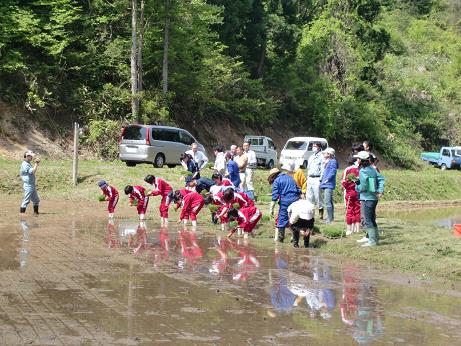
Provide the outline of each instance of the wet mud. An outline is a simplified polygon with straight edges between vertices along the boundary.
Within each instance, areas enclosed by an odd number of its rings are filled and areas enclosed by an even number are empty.
[[[353,345],[357,344],[456,345],[461,339],[461,297],[457,286],[448,287],[427,283],[410,284],[359,264],[320,257],[315,250],[280,248],[264,249],[253,246],[256,240],[226,239],[223,233],[179,228],[175,223],[161,229],[156,219],[141,223],[123,216],[110,222],[91,206],[66,202],[54,205],[61,211],[19,218],[14,201],[8,201],[0,213],[0,345],[147,345],[160,344],[215,345]]]

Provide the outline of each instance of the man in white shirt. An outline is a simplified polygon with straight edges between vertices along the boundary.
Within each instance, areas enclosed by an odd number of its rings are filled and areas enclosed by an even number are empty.
[[[257,162],[256,155],[254,151],[250,150],[250,142],[243,142],[243,151],[247,156],[248,160],[247,167],[246,167],[244,180],[242,182],[242,187],[244,188],[244,192],[253,200],[254,200],[253,174],[253,173],[257,166]]]
[[[300,232],[303,237],[304,241],[304,246],[306,249],[309,245],[310,235],[314,228],[314,224],[315,206],[308,200],[303,199],[299,199],[299,200],[291,204],[288,208],[289,221],[293,234],[294,247],[299,247]]]
[[[186,151],[186,154],[190,154],[195,162],[196,162],[199,168],[199,170],[204,169],[208,162],[208,159],[203,152],[199,151],[198,148],[197,143],[192,143],[191,148],[191,150]]]
[[[320,178],[323,172],[324,164],[324,158],[321,149],[321,142],[314,142],[312,148],[313,154],[309,157],[308,161],[307,174],[307,184],[306,199],[319,208],[319,214],[321,221],[323,218],[323,199],[321,195],[320,182]]]
[[[218,145],[219,146],[214,147],[215,161],[213,169],[214,169],[215,173],[218,173],[222,175],[225,175],[226,171],[226,163],[224,155],[224,149],[222,146]]]

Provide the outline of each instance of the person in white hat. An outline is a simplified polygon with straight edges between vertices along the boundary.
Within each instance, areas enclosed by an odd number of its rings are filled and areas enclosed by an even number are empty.
[[[34,214],[39,215],[39,204],[40,200],[37,192],[36,187],[35,181],[36,179],[35,175],[40,163],[40,159],[36,158],[32,167],[32,162],[36,154],[31,151],[32,150],[27,150],[24,154],[24,160],[21,165],[19,174],[23,182],[24,193],[24,197],[20,207],[20,213],[25,213],[27,207],[31,200],[33,204]]]

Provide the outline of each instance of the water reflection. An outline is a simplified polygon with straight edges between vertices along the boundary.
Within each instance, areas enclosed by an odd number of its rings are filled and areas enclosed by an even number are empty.
[[[312,278],[313,282],[312,286],[308,288],[307,293],[306,300],[310,309],[310,316],[313,318],[319,316],[325,319],[330,319],[332,316],[332,312],[336,305],[336,299],[334,289],[324,287],[331,283],[331,270],[330,266],[321,263],[317,257],[313,262],[312,267]]]
[[[221,275],[225,273],[228,266],[228,260],[229,256],[228,253],[231,247],[231,242],[227,238],[223,238],[218,235],[215,240],[215,248],[217,255],[212,261],[209,271],[212,274],[217,275]]]
[[[185,229],[179,231],[179,237],[177,241],[177,249],[179,246],[180,252],[180,257],[178,261],[178,268],[182,271],[187,271],[191,272],[195,271],[198,262],[203,256],[203,252],[197,242],[196,232]]]
[[[26,267],[27,259],[29,252],[27,248],[27,243],[30,239],[29,228],[29,226],[26,220],[20,220],[20,224],[23,232],[22,243],[21,248],[19,254],[19,264],[20,268]]]
[[[239,239],[235,242],[231,243],[232,248],[238,252],[239,256],[238,260],[236,264],[233,269],[233,273],[232,277],[233,281],[239,281],[244,282],[248,280],[253,274],[257,272],[258,268],[260,267],[260,263],[256,256],[253,248],[249,246],[248,239]]]
[[[343,274],[343,292],[340,307],[342,321],[351,329],[351,333],[354,339],[359,343],[368,343],[373,341],[384,333],[383,322],[383,311],[380,305],[378,297],[378,292],[376,284],[370,280],[361,280],[358,268],[353,266],[344,267]]]

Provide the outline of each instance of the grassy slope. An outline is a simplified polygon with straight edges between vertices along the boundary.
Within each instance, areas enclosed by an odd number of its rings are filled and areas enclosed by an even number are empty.
[[[316,242],[322,251],[338,254],[350,258],[355,258],[390,267],[417,272],[423,276],[434,277],[438,276],[461,281],[461,271],[458,264],[461,259],[461,241],[454,240],[449,230],[433,226],[430,220],[402,220],[394,218],[382,218],[377,221],[384,232],[380,247],[373,249],[362,249],[354,242],[359,235],[347,239],[335,240],[321,239],[321,236],[315,236]],[[176,188],[182,187],[181,168],[169,169],[155,169],[148,165],[139,165],[134,168],[129,168],[118,162],[81,161],[79,167],[79,185],[75,189],[71,183],[71,161],[43,161],[38,174],[38,186],[42,198],[60,198],[95,201],[100,192],[95,182],[103,178],[121,190],[127,184],[143,184],[142,178],[147,174],[153,174],[165,178]],[[389,209],[394,207],[397,201],[410,201],[423,202],[428,200],[435,201],[461,200],[461,171],[442,171],[429,167],[420,172],[399,170],[386,170],[384,174],[386,178],[386,193],[384,199]],[[19,161],[7,161],[0,158],[0,193],[17,194],[22,192],[20,180],[18,176]],[[267,170],[258,170],[255,176],[256,182],[256,191],[259,196],[259,207],[265,212],[268,208],[270,188],[266,181]],[[259,244],[268,246],[273,243],[269,238],[272,234],[272,221],[268,221],[266,216],[264,225],[258,229]],[[341,198],[341,191],[337,189],[335,198],[338,202],[336,216],[337,220],[343,220],[343,209],[339,202]],[[203,213],[203,219],[209,219],[207,214]],[[342,227],[342,222],[337,222],[337,227]],[[156,213],[152,213],[150,217],[157,217]],[[123,195],[121,203],[126,203]],[[398,208],[405,204],[398,203]]]

